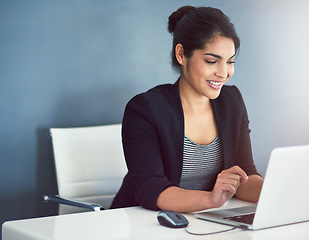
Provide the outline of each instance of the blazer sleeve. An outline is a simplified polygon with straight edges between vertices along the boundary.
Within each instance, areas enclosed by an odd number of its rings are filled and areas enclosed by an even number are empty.
[[[166,175],[162,154],[162,148],[160,139],[158,124],[162,124],[160,120],[160,115],[164,114],[165,108],[159,107],[158,101],[157,97],[153,97],[149,94],[141,94],[136,96],[127,104],[123,118],[122,135],[124,152],[129,172],[128,178],[130,182],[131,192],[134,197],[136,202],[143,207],[149,209],[158,210],[156,203],[158,196],[162,191],[171,186],[177,186],[177,183],[170,181]]]

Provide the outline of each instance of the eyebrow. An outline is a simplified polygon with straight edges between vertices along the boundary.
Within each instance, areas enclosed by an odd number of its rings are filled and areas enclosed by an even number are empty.
[[[212,56],[218,59],[222,59],[223,58],[219,55],[211,53],[207,53],[203,55],[207,55]],[[228,59],[234,58],[232,57],[235,57],[236,53],[233,55]]]

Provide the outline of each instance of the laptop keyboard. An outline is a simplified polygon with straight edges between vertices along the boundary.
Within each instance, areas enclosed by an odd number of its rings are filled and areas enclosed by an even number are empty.
[[[253,223],[254,215],[255,215],[254,213],[250,213],[250,214],[239,215],[230,217],[223,218],[225,219],[234,221],[242,223],[251,224]]]

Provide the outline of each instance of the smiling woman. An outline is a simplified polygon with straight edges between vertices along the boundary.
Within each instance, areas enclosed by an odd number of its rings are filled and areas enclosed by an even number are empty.
[[[205,48],[200,50],[195,50],[190,58],[185,57],[183,47],[181,44],[177,44],[175,52],[177,58],[181,66],[180,90],[181,88],[188,86],[192,87],[193,93],[194,91],[202,97],[206,97],[206,99],[213,99],[217,98],[222,87],[226,82],[234,73],[234,64],[235,48],[232,39],[223,37],[219,35],[217,35],[212,42],[206,44]],[[187,97],[191,100],[191,95]]]
[[[257,172],[253,160],[249,132],[249,122],[245,105],[239,90],[234,86],[225,86],[225,84],[234,73],[234,59],[237,53],[240,42],[233,25],[227,16],[218,9],[207,7],[196,8],[189,6],[185,6],[172,13],[169,19],[169,32],[173,34],[173,49],[172,53],[173,65],[181,74],[175,84],[167,84],[158,86],[146,92],[136,96],[127,104],[122,124],[123,128],[122,132],[124,152],[129,172],[124,179],[123,184],[112,205],[113,208],[139,205],[151,209],[165,209],[183,212],[196,211],[221,206],[234,195],[244,200],[257,201],[263,180]]]
[[[204,49],[194,51],[191,57],[188,60],[183,53],[183,48],[181,44],[176,44],[176,57],[179,61],[181,66],[181,76],[179,80],[179,89],[185,120],[185,134],[197,143],[207,145],[211,143],[217,136],[218,132],[214,115],[210,100],[218,97],[223,86],[234,73],[234,67],[230,60],[234,58],[235,48],[232,39],[217,35],[212,42],[207,43]]]

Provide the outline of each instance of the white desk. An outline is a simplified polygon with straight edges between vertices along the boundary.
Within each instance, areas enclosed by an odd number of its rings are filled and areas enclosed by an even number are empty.
[[[5,222],[2,227],[2,240],[72,240],[123,239],[146,240],[175,239],[179,240],[184,239],[196,239],[245,240],[249,239],[258,240],[277,239],[284,240],[309,239],[309,222],[296,224],[257,231],[246,231],[238,229],[228,232],[215,235],[205,236],[198,236],[190,235],[183,229],[173,229],[164,227],[158,224],[157,217],[158,212],[146,210],[140,207],[127,208],[97,212],[91,212],[49,217],[12,221]],[[196,219],[192,214],[184,214],[190,222],[188,230],[199,233],[218,231],[226,229],[231,227]],[[238,200],[232,199],[225,208],[231,206],[235,207],[250,204]]]

